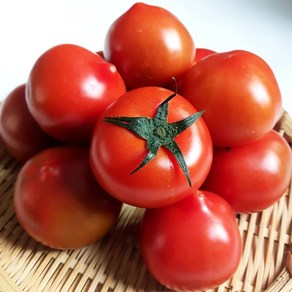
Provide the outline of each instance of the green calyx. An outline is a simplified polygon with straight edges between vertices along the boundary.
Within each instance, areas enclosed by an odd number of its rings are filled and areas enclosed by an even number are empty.
[[[134,133],[145,140],[147,143],[148,153],[140,165],[130,173],[132,174],[136,172],[155,158],[160,147],[163,146],[169,150],[176,159],[180,167],[186,176],[187,179],[190,186],[192,185],[191,183],[189,171],[182,153],[178,145],[174,139],[177,136],[186,129],[196,122],[203,113],[203,111],[194,114],[182,120],[168,124],[168,107],[169,101],[175,97],[177,93],[171,95],[164,101],[160,104],[154,117],[153,118],[147,117],[105,117],[104,121],[124,128]]]

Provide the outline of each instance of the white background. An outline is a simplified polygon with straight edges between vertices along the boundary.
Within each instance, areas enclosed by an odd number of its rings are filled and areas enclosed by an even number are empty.
[[[36,59],[49,48],[60,43],[74,43],[93,51],[102,50],[105,35],[110,25],[117,17],[128,9],[136,1],[116,0],[46,0],[11,0],[1,1],[0,8],[0,100],[3,100],[8,93],[19,84],[26,82],[30,70]],[[282,94],[284,108],[292,115],[292,0],[170,0],[161,0],[159,1],[143,1],[146,3],[161,6],[171,11],[183,22],[193,36],[196,46],[208,48],[219,52],[237,49],[245,49],[257,54],[263,58],[270,66],[276,75]]]

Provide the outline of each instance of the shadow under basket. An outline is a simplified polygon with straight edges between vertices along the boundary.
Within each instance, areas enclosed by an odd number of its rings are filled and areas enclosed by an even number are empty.
[[[0,292],[29,291],[37,292],[44,291],[56,292],[62,291],[169,291],[157,282],[146,270],[139,252],[138,237],[138,225],[144,210],[126,205],[124,206],[116,228],[104,238],[96,243],[82,249],[63,251],[50,249],[36,242],[25,233],[19,224],[15,216],[12,202],[14,183],[21,166],[10,156],[0,142]],[[265,211],[248,215],[240,215],[238,222],[244,245],[241,263],[238,269],[231,279],[215,289],[206,290],[210,292],[229,291],[256,291],[285,292],[292,291],[292,258],[290,249],[292,220],[292,190],[291,183],[280,200]],[[292,120],[285,111],[275,128],[292,145]]]

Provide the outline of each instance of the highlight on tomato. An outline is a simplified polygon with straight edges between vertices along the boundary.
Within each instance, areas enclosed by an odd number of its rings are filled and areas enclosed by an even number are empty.
[[[221,196],[231,205],[235,212],[242,213],[249,213],[261,211],[269,207],[280,199],[283,195],[291,180],[292,174],[292,155],[291,148],[283,137],[275,131],[271,131],[262,138],[252,143],[240,146],[228,148],[223,148],[215,147],[213,160],[211,168],[207,178],[204,183],[203,188],[216,193]]]
[[[45,149],[61,143],[42,130],[41,128],[32,116],[28,108],[25,97],[25,92],[26,84],[21,84],[12,90],[6,97],[1,104],[0,117],[0,136],[8,152],[17,160],[23,163],[25,162],[37,153]]]
[[[213,193],[205,191],[198,191],[196,192],[190,192],[188,197],[172,205],[156,209],[147,209],[141,222],[139,240],[142,257],[147,268],[154,278],[171,290],[184,291],[190,291],[205,290],[216,287],[223,283],[234,275],[239,265],[242,252],[242,244],[241,237],[234,213],[229,204],[219,196]]]
[[[89,151],[88,147],[67,146],[67,145],[47,149],[37,154],[25,163],[17,177],[14,193],[14,206],[17,218],[19,222],[24,229],[31,237],[45,245],[57,249],[72,249],[84,247],[95,242],[105,236],[115,225],[119,216],[122,204],[107,194],[96,181],[91,171],[89,160]]]
[[[201,116],[203,112],[198,112],[186,99],[169,90],[159,87],[142,87],[127,92],[107,108],[97,123],[93,135],[90,150],[91,165],[96,179],[107,192],[121,201],[135,206],[149,208],[161,207],[177,202],[188,195],[191,187],[195,191],[201,186],[209,171],[212,159],[212,144],[208,130]]]
[[[106,107],[126,92],[125,83],[114,65],[109,63],[97,54],[77,45],[69,44],[62,44],[53,47],[43,53],[36,61],[30,72],[27,84],[26,97],[28,106],[31,113],[43,130],[55,137],[67,143],[84,144],[89,144],[95,124],[100,115]]]
[[[210,132],[214,145],[221,147],[231,147],[248,143],[259,139],[272,130],[279,118],[282,112],[282,102],[280,90],[274,74],[268,64],[260,57],[250,52],[241,50],[212,54],[202,59],[198,62],[189,70],[184,79],[180,88],[179,93],[191,102],[197,110],[205,110],[204,119]]]
[[[138,2],[113,22],[108,31],[105,40],[103,52],[106,60],[107,60],[115,65],[123,78],[128,89],[131,89],[146,86],[163,86],[170,83],[172,76],[179,80],[182,75],[192,66],[195,54],[195,46],[192,37],[186,28],[177,17],[164,8],[143,3]]]

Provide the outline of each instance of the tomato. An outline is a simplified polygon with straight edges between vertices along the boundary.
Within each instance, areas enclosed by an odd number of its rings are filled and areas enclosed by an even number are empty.
[[[252,143],[231,148],[214,148],[214,157],[211,169],[203,187],[220,195],[228,202],[236,212],[244,213],[248,213],[261,211],[270,206],[280,199],[290,182],[292,173],[292,155],[291,150],[284,138],[274,131],[271,131],[262,138]]]
[[[197,48],[196,51],[195,57],[194,64],[196,63],[203,58],[212,54],[217,53],[214,51],[209,49],[203,48]]]
[[[237,50],[235,51],[212,54],[202,59],[187,73],[181,86],[179,92],[186,98],[199,110],[205,110],[204,119],[209,129],[214,145],[223,147],[240,145],[254,141],[262,137],[271,130],[280,116],[282,109],[281,94],[275,77],[271,69],[265,61],[255,54],[245,51]]]
[[[196,63],[201,59],[211,54],[216,53],[213,51],[208,49],[200,48],[196,48],[195,53],[195,57],[193,61],[192,66]],[[174,83],[173,80],[169,84],[165,85],[165,88],[175,91],[176,90],[176,86],[179,88],[180,88],[186,74],[187,74],[188,70],[182,75],[181,75],[179,80],[177,80],[177,84]]]
[[[124,82],[114,66],[102,59],[99,55],[79,46],[70,44],[62,44],[54,47],[46,51],[37,59],[30,73],[27,85],[27,101],[29,109],[36,120],[43,129],[51,135],[63,141],[70,143],[89,144],[95,124],[99,116],[106,107],[126,91]]]
[[[173,144],[176,143],[182,154],[181,158],[185,161],[185,165],[189,172],[189,183],[186,175],[175,156],[170,150],[163,146],[153,151],[152,160],[137,171],[134,171],[150,152],[150,145],[155,144],[160,138],[165,139],[173,132],[167,128],[171,124],[197,113],[194,107],[182,97],[177,94],[169,103],[169,111],[167,116],[168,124],[166,128],[158,126],[150,131],[146,126],[143,130],[145,134],[149,132],[156,136],[147,140],[122,127],[106,122],[107,118],[116,117],[129,117],[133,119],[137,117],[144,117],[142,122],[150,122],[157,113],[160,106],[173,92],[159,87],[143,87],[128,92],[107,108],[98,122],[93,135],[90,152],[91,163],[93,171],[99,183],[112,195],[122,201],[135,206],[150,208],[159,207],[173,203],[189,195],[190,183],[193,189],[197,189],[203,182],[210,168],[212,157],[212,146],[208,130],[202,118],[197,119],[194,123],[169,142]]]
[[[125,81],[126,85],[129,89],[146,86],[163,86],[170,83],[173,76],[177,79],[191,67],[193,62],[195,51],[195,47],[194,42],[190,34],[183,24],[172,14],[163,8],[142,3],[136,3],[122,15],[113,22],[107,33],[104,46],[104,55],[107,60],[115,65]]]
[[[30,113],[27,106],[25,98],[25,84],[21,84],[11,91],[1,104],[0,119],[0,134],[3,142],[10,154],[20,162],[25,162],[34,155],[44,149],[57,144],[58,142],[42,130]]]
[[[90,244],[103,237],[115,225],[121,209],[121,203],[106,194],[104,190],[97,183],[91,171],[89,163],[89,149],[86,147],[68,146],[61,146],[44,150],[26,162],[17,177],[14,194],[14,204],[16,215],[20,223],[27,233],[36,240],[50,247],[60,249],[68,249],[79,248]]]
[[[191,194],[186,198],[175,204],[162,208],[146,210],[140,226],[140,250],[146,266],[150,272],[157,280],[168,288],[181,291],[186,291],[203,290],[215,287],[221,284],[230,278],[235,272],[240,262],[242,250],[242,244],[240,232],[233,212],[228,203],[216,194],[204,191],[199,191]]]

